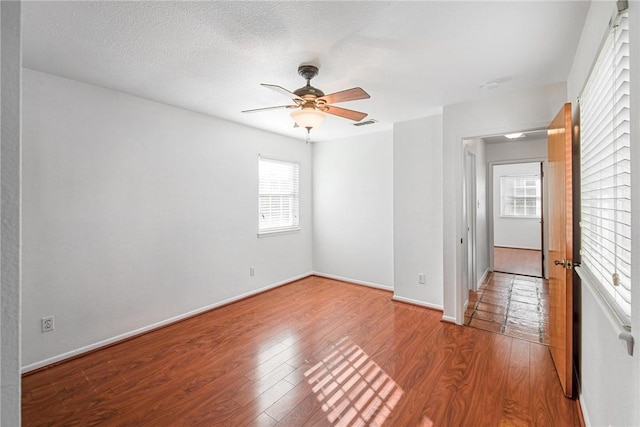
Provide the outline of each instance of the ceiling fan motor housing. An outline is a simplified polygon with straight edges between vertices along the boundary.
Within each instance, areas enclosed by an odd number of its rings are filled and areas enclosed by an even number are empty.
[[[317,98],[325,95],[324,92],[310,85],[310,80],[318,75],[319,70],[316,66],[310,65],[301,65],[298,69],[298,73],[307,80],[307,85],[292,92],[303,99],[305,95],[312,95]]]
[[[308,81],[317,76],[319,72],[319,71],[318,67],[311,65],[300,65],[298,69],[298,73],[304,78]]]

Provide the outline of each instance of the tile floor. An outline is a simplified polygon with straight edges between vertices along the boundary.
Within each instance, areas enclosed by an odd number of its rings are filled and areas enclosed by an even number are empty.
[[[537,343],[548,344],[548,304],[549,300],[547,279],[504,273],[490,273],[480,286],[477,292],[470,292],[469,303],[465,316],[465,325],[494,332]]]

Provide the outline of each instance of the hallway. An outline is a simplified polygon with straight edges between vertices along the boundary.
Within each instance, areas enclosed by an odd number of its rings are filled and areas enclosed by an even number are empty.
[[[480,286],[477,292],[469,291],[469,303],[465,315],[465,325],[537,343],[548,344],[548,310],[549,300],[547,280],[539,278],[512,274],[495,272],[489,274]]]

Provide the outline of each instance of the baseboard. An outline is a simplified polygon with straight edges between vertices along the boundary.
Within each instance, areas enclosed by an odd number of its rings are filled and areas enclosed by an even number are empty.
[[[393,291],[393,287],[385,285],[354,279],[344,277],[325,273],[319,272],[313,272],[312,274],[320,277],[337,280],[349,283],[385,290],[389,291]]]
[[[87,353],[101,349],[161,328],[187,319],[203,313],[250,297],[308,277],[314,275],[313,271],[268,285],[253,291],[249,292],[212,304],[205,306],[171,318],[101,341],[37,362],[21,367],[21,373],[24,374],[77,357],[81,356]]]
[[[456,322],[456,318],[451,316],[443,315],[441,320],[444,322],[450,323],[453,324],[457,324]]]
[[[483,274],[476,285],[476,289],[479,289],[480,286],[486,278],[487,276],[490,272],[489,268],[487,267],[484,272]]]
[[[537,251],[541,251],[541,249],[539,248],[525,247],[519,246],[499,245],[494,245],[494,248],[516,249],[525,250]]]
[[[408,298],[402,297],[395,295],[392,298],[392,300],[396,301],[410,304],[431,309],[443,312],[443,307],[439,305],[429,303]]]

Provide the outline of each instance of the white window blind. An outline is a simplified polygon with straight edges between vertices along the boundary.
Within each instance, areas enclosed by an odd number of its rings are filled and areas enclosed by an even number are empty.
[[[631,307],[631,210],[630,129],[629,51],[628,18],[626,12],[619,15],[605,42],[580,99],[581,129],[580,147],[581,193],[581,248],[582,268],[592,280],[609,306],[625,326],[630,325]]]
[[[295,230],[299,229],[299,165],[295,163],[259,157],[259,233],[268,233]]]
[[[539,218],[541,213],[540,180],[538,176],[531,175],[525,176],[504,176],[500,177],[501,200],[501,216],[507,217]]]

